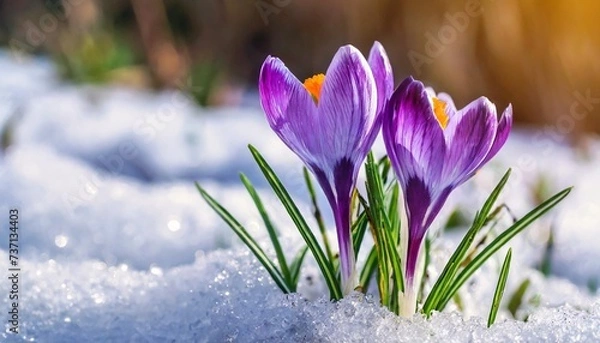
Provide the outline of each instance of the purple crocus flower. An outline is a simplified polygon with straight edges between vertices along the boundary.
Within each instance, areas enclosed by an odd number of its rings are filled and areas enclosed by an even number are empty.
[[[350,202],[359,170],[378,133],[381,123],[380,114],[393,90],[393,77],[388,58],[381,44],[377,42],[372,47],[368,62],[358,50],[350,45],[343,46],[336,53],[325,75],[318,74],[302,83],[292,74],[280,59],[270,56],[265,60],[260,73],[259,86],[260,100],[270,126],[287,146],[298,155],[317,179],[326,196],[334,214],[340,255],[342,285],[344,294],[351,292],[357,285],[354,252],[351,241],[350,222]]]
[[[416,309],[416,289],[420,282],[420,253],[425,235],[429,227],[452,191],[471,177],[498,152],[507,140],[512,124],[512,106],[508,106],[499,119],[494,104],[484,97],[479,98],[460,110],[456,109],[451,98],[446,94],[441,93],[437,95],[430,89],[426,89],[422,83],[409,76],[393,93],[384,112],[382,130],[387,152],[402,189],[404,198],[404,208],[406,217],[403,224],[403,261],[406,286],[404,297],[405,315],[412,315]]]

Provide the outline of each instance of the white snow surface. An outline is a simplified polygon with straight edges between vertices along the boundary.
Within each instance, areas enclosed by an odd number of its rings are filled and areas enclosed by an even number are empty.
[[[242,243],[198,195],[193,182],[198,181],[242,222],[270,254],[268,235],[237,174],[245,172],[256,185],[281,232],[285,252],[292,257],[301,246],[301,238],[261,176],[248,151],[247,144],[255,145],[279,174],[307,217],[311,214],[301,172],[301,163],[270,129],[258,107],[199,109],[180,92],[153,93],[110,87],[77,87],[58,81],[51,65],[43,60],[13,61],[7,53],[0,55],[0,68],[7,73],[0,80],[0,126],[12,143],[0,156],[0,216],[5,216],[0,244],[0,267],[8,274],[8,213],[13,207],[19,209],[20,333],[0,332],[0,341],[77,342],[557,342],[600,342],[600,298],[593,293],[600,278],[600,215],[600,152],[600,141],[592,137],[585,155],[567,146],[562,135],[516,130],[499,156],[462,187],[456,190],[434,226],[440,226],[456,207],[471,217],[507,168],[513,167],[512,177],[501,199],[518,218],[536,205],[536,193],[546,197],[568,186],[576,186],[566,201],[512,242],[513,260],[502,309],[496,324],[486,329],[486,320],[503,254],[493,257],[461,291],[462,314],[453,306],[427,320],[415,315],[411,320],[398,317],[379,305],[375,296],[356,293],[339,302],[331,303],[314,261],[306,259],[298,294],[284,295]],[[430,273],[436,276],[464,231],[442,234],[435,243]],[[509,298],[526,278],[531,282],[516,320],[505,308]],[[552,276],[546,277],[535,268],[542,259],[550,229],[555,237],[551,258]],[[3,324],[7,330],[10,282],[3,276],[0,288]],[[506,214],[498,226],[503,229],[512,222]],[[542,178],[548,189],[534,192]],[[380,155],[384,151],[380,141],[374,150]],[[324,199],[320,199],[324,212],[329,212]]]

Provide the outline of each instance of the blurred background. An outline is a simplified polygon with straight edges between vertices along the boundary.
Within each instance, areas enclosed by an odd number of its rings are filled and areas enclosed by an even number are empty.
[[[326,69],[339,45],[351,43],[367,54],[374,40],[381,41],[387,50],[393,65],[397,83],[409,75],[453,96],[459,107],[484,94],[503,108],[510,102],[514,107],[516,120],[524,125],[535,125],[573,140],[584,132],[600,132],[600,24],[600,2],[595,0],[430,0],[426,1],[396,0],[208,0],[192,1],[120,0],[108,1],[86,0],[23,0],[19,1],[0,1],[0,41],[16,59],[38,54],[51,55],[64,78],[77,83],[117,83],[134,87],[156,89],[173,88],[188,91],[201,106],[238,105],[245,94],[255,92],[259,68],[268,54],[279,56],[301,80]]]

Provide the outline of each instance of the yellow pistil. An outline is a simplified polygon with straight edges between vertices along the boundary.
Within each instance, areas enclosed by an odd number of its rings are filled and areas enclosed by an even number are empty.
[[[432,97],[433,107],[433,109],[435,116],[439,123],[443,130],[444,129],[445,129],[448,123],[449,118],[447,113],[446,112],[446,108],[447,104],[443,101],[439,99],[436,97]]]
[[[303,84],[306,89],[311,95],[316,104],[317,103],[318,103],[320,96],[322,85],[325,79],[325,75],[321,73],[322,74],[317,74],[311,77],[306,79]]]

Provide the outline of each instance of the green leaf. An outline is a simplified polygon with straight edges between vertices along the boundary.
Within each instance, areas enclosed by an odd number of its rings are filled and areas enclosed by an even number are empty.
[[[391,188],[389,192],[388,209],[387,214],[389,219],[390,225],[391,235],[396,245],[399,241],[400,229],[400,217],[398,208],[399,204],[400,192],[398,183],[395,183]]]
[[[464,306],[462,298],[461,298],[459,293],[456,293],[453,297],[454,303],[456,306],[459,312],[464,312]]]
[[[357,258],[360,251],[365,234],[369,223],[366,211],[363,211],[357,218],[352,225],[353,241],[353,245],[355,252],[355,258]]]
[[[392,277],[394,284],[395,289],[392,293],[393,299],[398,299],[398,292],[404,292],[404,283],[402,269],[400,263],[400,258],[398,254],[397,248],[392,239],[391,234],[389,230],[383,230],[384,238],[385,236],[384,244],[387,250],[387,256],[389,256],[391,266],[393,272]],[[390,309],[397,314],[399,313],[399,308]]]
[[[432,310],[435,309],[441,310],[440,300],[447,297],[452,298],[448,294],[449,288],[457,273],[459,268],[463,261],[478,232],[481,230],[489,213],[500,194],[502,190],[505,186],[511,174],[510,168],[504,175],[486,200],[480,211],[476,215],[473,223],[471,227],[467,232],[450,258],[444,268],[431,290],[423,306],[423,312],[429,317]]]
[[[374,242],[374,249],[376,253],[376,258],[377,262],[376,266],[379,272],[377,275],[378,291],[379,291],[381,304],[385,306],[389,306],[389,277],[387,252],[383,245],[382,238],[380,237],[379,230],[376,229],[377,223],[376,225],[377,220],[368,205],[367,201],[361,196],[358,198],[365,208],[365,212],[368,218]]]
[[[510,299],[507,307],[510,313],[512,314],[513,318],[517,319],[516,315],[518,310],[522,306],[524,296],[531,282],[530,279],[525,279],[519,286],[513,295]]]
[[[463,259],[472,243],[476,235],[481,227],[475,224],[474,224],[464,237],[455,251],[448,261],[440,275],[431,290],[423,306],[423,311],[428,317],[433,309],[439,308],[439,302],[442,298],[455,276]]]
[[[366,260],[360,275],[360,285],[362,288],[364,293],[366,293],[374,272],[375,272],[378,263],[377,252],[375,246],[373,246]]]
[[[487,326],[490,327],[495,321],[500,305],[504,292],[508,276],[510,265],[512,253],[512,249],[509,248],[503,263],[500,273],[497,285],[495,290],[491,308],[489,314]]]
[[[244,227],[225,209],[214,199],[196,182],[196,186],[201,195],[212,209],[225,221],[244,243],[252,252],[265,268],[279,287],[285,293],[291,293],[292,289],[288,285],[285,279],[274,264],[268,257],[254,239],[250,235]]]
[[[304,178],[310,197],[313,208],[313,215],[318,225],[322,238],[325,248],[326,253],[329,261],[334,261],[334,255],[331,248],[327,234],[326,229],[317,200],[315,190],[308,171],[306,167],[303,167],[303,174]]]
[[[467,225],[468,225],[468,220],[462,210],[456,208],[450,215],[444,226],[444,231],[447,232],[462,228]]]
[[[542,259],[538,268],[544,276],[548,277],[552,272],[552,256],[554,252],[554,228],[550,227],[549,235],[547,240]]]
[[[382,303],[395,313],[399,313],[398,298],[398,293],[404,290],[404,284],[402,270],[400,263],[400,257],[397,250],[397,240],[393,235],[394,230],[386,209],[383,188],[383,183],[372,153],[370,153],[367,158],[366,168],[367,180],[367,194],[368,194],[371,213],[374,237],[376,244],[380,274],[380,294],[383,289]],[[398,201],[398,190],[394,191],[392,186],[391,201]],[[389,280],[393,281],[392,285],[389,284]],[[390,208],[397,208],[395,204]]]
[[[368,203],[361,197],[359,198],[366,212],[371,224],[371,229],[377,253],[378,265],[378,286],[382,305],[389,307],[391,303],[390,285],[389,254],[389,250],[386,245],[387,238],[383,232],[386,230],[383,192],[376,164],[375,165],[373,154],[369,152],[365,166],[366,172],[366,187],[368,199]]]
[[[240,178],[256,206],[268,232],[270,239],[272,243],[283,275],[287,282],[288,286],[292,286],[292,280],[291,276],[284,253],[278,238],[278,233],[276,229],[273,225],[256,190],[248,178],[244,174],[240,174]],[[295,292],[295,288],[290,287]]]
[[[297,254],[293,260],[291,266],[290,264],[290,269],[292,281],[292,284],[296,290],[299,279],[302,264],[308,250],[308,246],[304,246]]]
[[[484,226],[488,225],[491,222],[498,221],[497,218],[502,211],[503,210],[511,217],[513,222],[516,222],[516,218],[512,213],[509,208],[506,204],[500,204],[489,214],[484,223]]]
[[[443,309],[449,301],[452,296],[485,261],[501,248],[516,235],[522,231],[537,219],[554,207],[568,195],[573,187],[569,187],[556,194],[528,213],[497,237],[485,248],[464,268],[453,282],[450,288],[438,306],[438,310]]]
[[[298,208],[281,182],[274,172],[262,156],[253,146],[249,145],[249,149],[266,179],[279,199],[302,236],[314,257],[322,273],[330,292],[331,299],[338,300],[342,298],[342,294],[340,285],[336,277],[331,261],[326,256]]]
[[[483,224],[486,220],[490,214],[490,212],[496,201],[499,195],[505,186],[513,170],[509,168],[503,176],[488,198],[485,202],[480,212],[479,211],[480,216],[478,218]]]
[[[389,173],[391,169],[391,163],[388,157],[389,156],[384,156],[378,161],[378,165],[381,169],[381,174],[380,172],[381,178],[383,183],[386,184],[390,178],[389,177]]]

